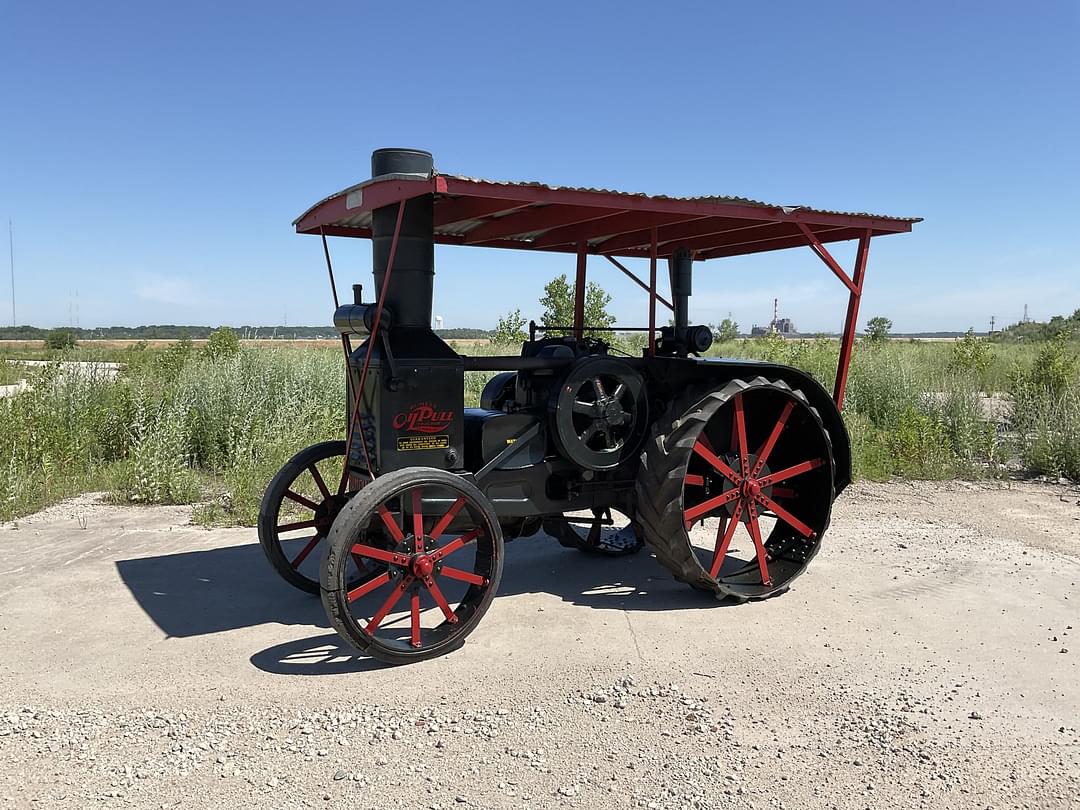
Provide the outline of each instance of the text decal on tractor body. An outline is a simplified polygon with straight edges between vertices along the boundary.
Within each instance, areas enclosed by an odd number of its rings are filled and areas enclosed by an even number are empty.
[[[397,451],[403,451],[430,450],[445,449],[449,447],[449,436],[445,434],[441,435],[407,436],[398,437],[397,442]]]
[[[450,411],[437,411],[431,403],[418,403],[409,410],[400,412],[394,416],[392,424],[395,429],[404,432],[416,432],[428,434],[433,434],[445,430],[454,418],[454,413]]]

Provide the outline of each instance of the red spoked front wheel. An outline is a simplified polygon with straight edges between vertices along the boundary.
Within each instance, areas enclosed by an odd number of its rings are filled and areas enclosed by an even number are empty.
[[[737,380],[705,396],[672,422],[668,433],[659,435],[647,448],[648,459],[638,486],[640,519],[659,559],[679,578],[722,595],[746,599],[767,597],[784,591],[815,555],[829,522],[833,497],[833,459],[830,439],[818,415],[801,393],[780,382],[759,378],[752,381]],[[652,500],[641,503],[647,493]]]
[[[332,625],[342,638],[362,652],[389,663],[407,663],[442,655],[461,646],[486,612],[498,588],[503,566],[503,540],[498,520],[490,504],[475,486],[455,474],[431,468],[408,468],[381,476],[362,490],[345,506],[331,530],[322,576],[322,599]],[[372,564],[372,573],[358,582],[351,582],[351,561],[357,557]]]

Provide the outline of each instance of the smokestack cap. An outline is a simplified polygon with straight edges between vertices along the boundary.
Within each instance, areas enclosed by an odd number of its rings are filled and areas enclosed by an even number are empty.
[[[371,158],[372,179],[386,175],[395,174],[413,175],[426,178],[431,176],[433,169],[433,158],[431,153],[422,150],[395,148],[384,148],[373,151]]]

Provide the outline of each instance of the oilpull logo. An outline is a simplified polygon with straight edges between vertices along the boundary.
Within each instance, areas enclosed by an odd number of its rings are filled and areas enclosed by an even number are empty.
[[[417,432],[430,434],[437,433],[447,428],[453,419],[454,415],[452,411],[437,411],[431,403],[417,403],[408,412],[403,411],[395,415],[393,419],[393,426],[396,430],[408,432]]]

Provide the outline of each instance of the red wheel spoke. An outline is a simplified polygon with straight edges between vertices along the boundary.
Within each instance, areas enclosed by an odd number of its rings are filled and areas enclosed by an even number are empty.
[[[411,643],[412,647],[417,648],[421,647],[420,632],[420,596],[418,592],[412,596],[410,614],[411,612]]]
[[[819,458],[797,464],[770,474],[758,479],[758,483],[763,487],[773,484],[782,482],[801,474],[822,466],[826,463],[824,458]]]
[[[703,429],[699,435],[697,441],[703,445],[706,449],[715,454],[715,449],[712,444],[708,436]]]
[[[770,498],[762,495],[758,497],[762,503],[779,518],[796,530],[805,538],[810,538],[816,536],[816,533],[807,525],[793,515]]]
[[[473,529],[473,530],[453,540],[444,546],[433,550],[429,556],[435,561],[438,561],[453,553],[463,547],[477,538],[481,533],[481,529]]]
[[[368,593],[387,583],[391,580],[391,575],[386,571],[367,580],[362,584],[347,593],[347,598],[349,602],[353,602]]]
[[[705,516],[716,509],[740,497],[740,491],[737,489],[731,489],[724,493],[701,503],[686,510],[684,515],[684,519],[688,524],[701,517]]]
[[[307,468],[313,479],[316,485],[322,494],[324,498],[330,498],[331,494],[316,466],[313,464]]]
[[[738,484],[741,480],[741,476],[737,473],[714,453],[702,444],[699,437],[692,450],[696,453],[714,468],[733,483]]]
[[[398,542],[404,541],[404,535],[394,518],[384,504],[380,504],[377,509],[379,516],[394,540]]]
[[[684,484],[694,486],[704,486],[704,476],[693,474],[687,474],[684,479]]]
[[[756,507],[752,503],[748,506],[749,520],[747,527],[755,547],[757,561],[763,586],[771,586],[771,578],[769,574],[767,553],[762,540]]]
[[[382,549],[362,544],[354,544],[350,552],[355,556],[357,555],[390,563],[401,565],[407,564],[409,559],[407,556]]]
[[[291,561],[290,565],[295,569],[303,562],[313,549],[317,546],[321,539],[321,535],[317,534],[309,540],[309,541],[300,553]]]
[[[316,527],[316,523],[314,520],[310,520],[279,525],[276,527],[279,534],[300,529],[311,528]]]
[[[300,504],[313,511],[317,511],[319,505],[297,493],[296,493],[291,490],[287,490],[284,496]]]
[[[466,502],[464,497],[458,497],[446,514],[442,516],[433,528],[430,535],[434,540],[438,540],[440,536],[444,533]]]
[[[454,614],[441,590],[433,578],[429,578],[423,582],[428,589],[441,611],[449,622],[454,623],[458,621],[457,616]]]
[[[794,402],[789,400],[786,404],[778,420],[768,438],[757,454],[757,459],[751,473],[752,476],[756,476],[764,467],[766,462],[787,422],[788,419],[794,407]]]
[[[450,567],[445,566],[440,571],[441,575],[478,586],[482,586],[487,584],[488,580],[483,577],[473,573]]]
[[[421,493],[421,487],[417,486],[412,491],[413,528],[415,553],[421,553],[424,551],[423,530],[423,519]]]
[[[742,394],[738,393],[734,398],[735,420],[735,426],[737,441],[737,448],[740,459],[740,470],[743,477],[749,476],[748,449],[744,409]]]
[[[739,524],[743,506],[741,502],[736,506],[734,514],[726,522],[722,520],[717,533],[717,542],[710,570],[710,576],[716,577],[721,568],[736,529]]]
[[[365,629],[366,633],[371,634],[377,629],[379,625],[392,609],[415,579],[412,575],[407,575],[394,589],[388,598],[369,622]]]

